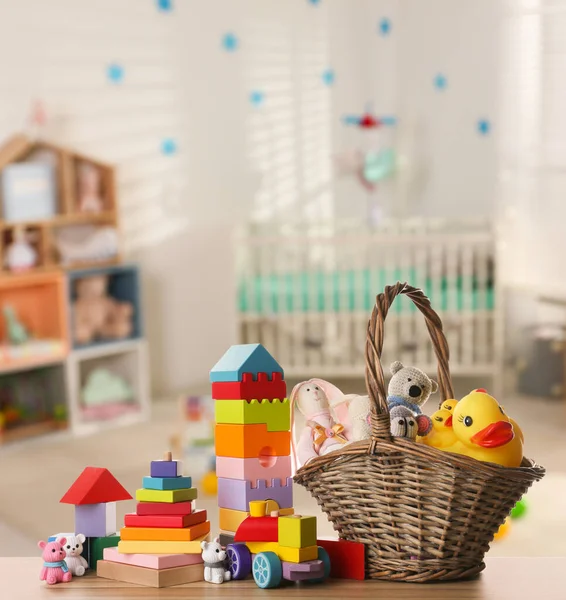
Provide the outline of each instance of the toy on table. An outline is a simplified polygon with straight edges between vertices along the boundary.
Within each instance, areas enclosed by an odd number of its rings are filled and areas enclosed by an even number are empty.
[[[227,555],[226,552],[219,543],[219,538],[215,538],[214,542],[201,541],[202,555],[204,563],[204,580],[210,583],[220,584],[231,579],[231,575],[230,570],[226,568],[225,564]]]
[[[260,344],[234,345],[226,351],[210,372],[216,424],[215,431],[216,473],[218,480],[218,497],[220,536],[220,544],[225,545],[233,541],[236,530],[243,520],[248,517],[249,501],[267,501],[269,509],[292,514],[293,500],[291,446],[291,411],[290,402],[286,397],[286,386],[283,369],[268,351]]]
[[[304,416],[307,421],[296,445],[296,457],[302,466],[314,457],[323,455],[338,449],[348,441],[343,432],[344,426],[335,422],[331,415],[328,399],[323,389],[312,380],[309,380],[295,385],[290,397],[291,407],[291,419],[294,424],[294,410],[295,406]]]
[[[82,556],[83,550],[83,545],[86,541],[84,534],[78,534],[75,536],[70,536],[58,540],[63,543],[66,554],[65,562],[70,572],[75,576],[83,576],[88,568],[88,561]]]
[[[456,403],[453,414],[453,430],[460,444],[450,449],[451,452],[466,455],[482,461],[495,463],[508,467],[517,467],[521,465],[523,454],[523,446],[521,435],[515,435],[513,425],[496,399],[491,396],[484,391],[475,390]]]
[[[416,417],[413,412],[404,406],[396,406],[390,410],[390,429],[392,437],[401,437],[413,440],[416,440],[418,431],[418,425]]]
[[[256,501],[249,504],[250,515],[241,523],[236,532],[234,543],[228,545],[226,550],[232,579],[245,579],[251,572],[259,588],[273,588],[278,586],[282,580],[320,582],[329,577],[331,566],[328,554],[324,548],[317,546],[316,525],[316,517],[295,515],[280,516],[278,511],[267,513],[268,501]]]
[[[218,492],[218,479],[216,475],[216,457],[212,456],[210,462],[210,470],[202,477],[201,482],[201,486],[204,493],[210,495],[216,495]]]
[[[38,546],[42,551],[43,565],[40,574],[40,580],[45,581],[49,584],[55,584],[59,582],[68,582],[72,580],[72,575],[65,561],[66,553],[64,547],[67,541],[64,537],[57,541],[48,542],[42,541],[38,541]]]
[[[85,212],[98,213],[102,211],[103,206],[103,202],[101,194],[101,190],[100,171],[93,165],[89,163],[80,163],[78,170],[78,191],[79,211],[85,213]]]
[[[28,270],[32,268],[37,264],[38,254],[30,242],[32,235],[26,231],[23,227],[19,226],[14,228],[13,233],[13,239],[6,249],[5,264],[9,270],[16,272],[20,272]]]
[[[16,345],[20,345],[26,343],[29,339],[29,334],[26,328],[19,319],[13,306],[9,305],[3,305],[3,313],[6,324],[7,336],[10,343]]]
[[[507,517],[498,530],[495,534],[494,537],[494,541],[498,541],[502,539],[507,536],[510,532],[511,528],[511,521],[509,517]]]
[[[454,446],[458,441],[453,430],[453,417],[451,412],[445,409],[441,409],[432,414],[431,418],[432,424],[432,430],[425,436],[419,437],[418,441],[430,446],[450,451],[450,447]]]
[[[516,504],[512,510],[510,515],[512,519],[519,519],[523,517],[526,513],[528,508],[525,498],[521,498]]]
[[[388,388],[388,395],[387,400],[390,412],[395,406],[404,406],[413,412],[416,418],[418,425],[418,435],[425,435],[431,431],[432,423],[429,417],[422,414],[422,407],[429,398],[431,394],[436,392],[438,388],[438,384],[419,369],[414,367],[406,367],[399,361],[394,361],[390,368],[392,376]]]
[[[74,320],[74,340],[80,344],[87,344],[97,339],[123,339],[131,335],[132,327],[133,308],[131,303],[118,301],[107,294],[109,279],[107,275],[94,275],[79,279],[76,283],[76,293],[77,297],[73,304]]]

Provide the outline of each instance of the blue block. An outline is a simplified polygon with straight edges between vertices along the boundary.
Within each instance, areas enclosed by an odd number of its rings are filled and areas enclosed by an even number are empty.
[[[260,344],[245,344],[243,345],[235,345],[231,347],[210,371],[210,382],[237,382],[242,381],[242,377],[244,373],[251,373],[257,380],[257,373],[267,373],[271,379],[272,372],[280,373],[284,379],[284,373],[282,368],[266,349]]]
[[[173,490],[191,488],[192,486],[192,481],[191,477],[178,476],[174,477],[143,477],[142,487],[145,489],[160,490]]]

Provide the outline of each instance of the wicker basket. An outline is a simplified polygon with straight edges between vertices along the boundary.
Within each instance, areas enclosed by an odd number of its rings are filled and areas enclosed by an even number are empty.
[[[366,349],[366,385],[373,407],[371,418],[372,435],[370,439],[350,444],[343,449],[314,459],[298,470],[294,480],[308,489],[328,516],[341,538],[366,544],[366,576],[370,578],[414,582],[453,580],[474,576],[485,568],[483,558],[494,535],[513,507],[534,481],[544,477],[544,469],[525,457],[520,468],[508,468],[439,450],[405,439],[391,437],[384,379],[380,358],[383,345],[384,321],[395,296],[406,294],[424,315],[438,362],[438,379],[442,400],[453,397],[448,364],[449,353],[440,318],[432,309],[429,301],[422,291],[405,283],[396,283],[378,296],[368,326]]]

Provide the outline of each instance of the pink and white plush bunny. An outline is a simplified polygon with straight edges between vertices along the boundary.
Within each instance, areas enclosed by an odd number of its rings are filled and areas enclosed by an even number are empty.
[[[290,396],[293,434],[293,445],[295,460],[301,466],[313,458],[323,455],[340,448],[347,442],[342,425],[334,420],[331,415],[327,396],[322,387],[313,379],[295,385]],[[294,421],[294,411],[296,407],[307,420],[297,443],[295,442]]]

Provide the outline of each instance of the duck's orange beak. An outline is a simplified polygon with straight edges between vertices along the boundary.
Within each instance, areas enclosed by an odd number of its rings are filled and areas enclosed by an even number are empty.
[[[450,415],[446,420],[444,424],[445,427],[452,427],[453,422],[452,417],[452,415]]]
[[[475,434],[470,438],[471,442],[485,448],[495,448],[509,443],[514,437],[514,433],[512,425],[508,422],[500,421],[491,424]]]

